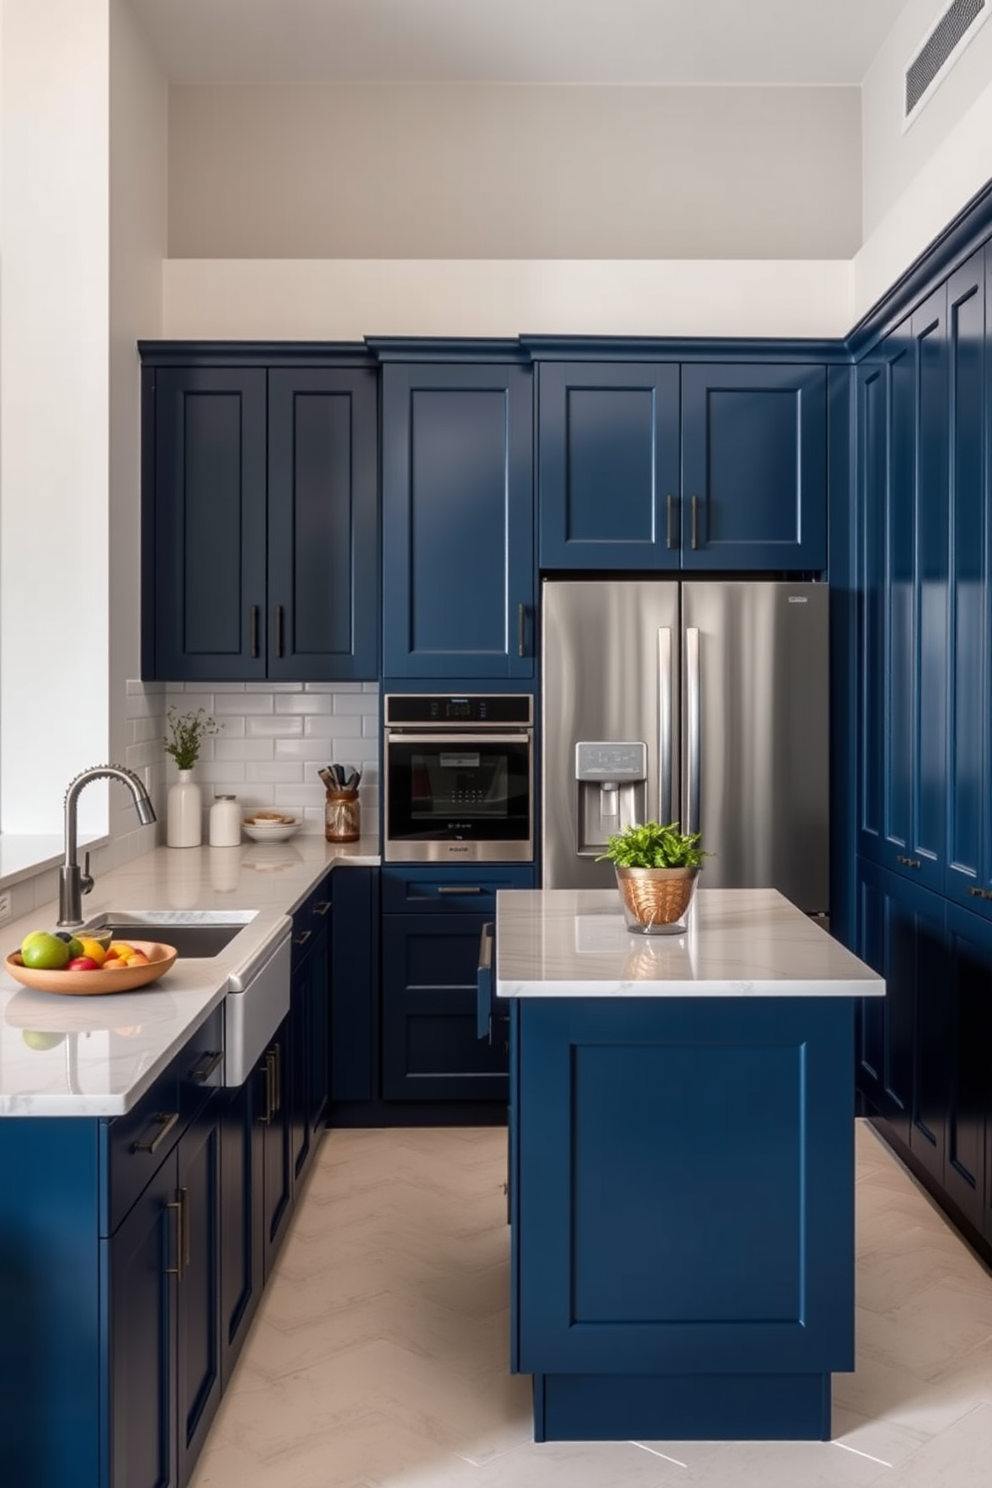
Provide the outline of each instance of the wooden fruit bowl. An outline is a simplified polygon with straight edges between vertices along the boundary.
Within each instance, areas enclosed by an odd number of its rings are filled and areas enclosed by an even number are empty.
[[[35,990],[71,995],[102,995],[132,991],[155,981],[171,968],[177,958],[177,950],[167,944],[130,939],[128,944],[144,952],[149,959],[148,964],[114,970],[43,970],[24,967],[19,950],[11,953],[5,957],[5,970],[18,982]]]

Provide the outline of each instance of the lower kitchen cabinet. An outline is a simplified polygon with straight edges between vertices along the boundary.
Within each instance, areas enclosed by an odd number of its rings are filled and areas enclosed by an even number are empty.
[[[534,881],[533,869],[484,865],[477,871],[470,868],[384,868],[382,874],[382,1092],[384,1100],[491,1101],[506,1103],[508,1092],[508,1053],[502,1036],[491,1044],[477,1037],[476,986],[480,938],[484,923],[494,918],[496,894],[501,889],[530,888]]]
[[[859,953],[886,978],[887,995],[870,1006],[866,999],[858,1019],[857,1086],[864,1108],[896,1151],[973,1244],[992,1262],[992,930],[984,919],[862,858],[859,862]]]
[[[329,1098],[329,1033],[330,913],[332,905],[329,877],[311,895],[294,918],[290,1024],[290,1043],[292,1066],[290,1118],[293,1175],[294,1183],[301,1178],[313,1157],[326,1114]]]
[[[188,1482],[221,1397],[221,1378],[219,1321],[220,1279],[219,1223],[221,1098],[218,1094],[191,1124],[109,1242],[111,1398],[112,1445],[110,1482],[114,1488],[148,1488]]]

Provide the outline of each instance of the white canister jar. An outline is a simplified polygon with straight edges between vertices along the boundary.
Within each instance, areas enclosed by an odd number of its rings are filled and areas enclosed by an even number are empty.
[[[209,814],[209,845],[216,847],[230,847],[240,845],[241,836],[240,809],[235,795],[220,795],[215,798]]]
[[[178,773],[178,780],[169,788],[167,800],[167,845],[171,847],[195,847],[200,845],[202,838],[202,798],[200,786],[192,779],[192,771],[180,769]]]

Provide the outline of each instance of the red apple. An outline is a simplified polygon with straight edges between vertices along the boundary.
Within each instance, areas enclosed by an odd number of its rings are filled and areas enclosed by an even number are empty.
[[[99,970],[100,966],[95,960],[87,956],[81,956],[71,959],[67,964],[66,969],[72,971],[82,971]]]

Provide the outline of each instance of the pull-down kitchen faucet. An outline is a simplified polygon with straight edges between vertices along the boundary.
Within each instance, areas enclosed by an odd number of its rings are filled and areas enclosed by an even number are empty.
[[[90,781],[102,778],[117,779],[130,789],[140,822],[145,826],[156,821],[156,815],[144,784],[135,773],[125,767],[109,764],[88,768],[71,781],[65,796],[65,852],[59,878],[59,926],[68,928],[82,924],[81,897],[93,888],[94,880],[89,871],[89,851],[85,855],[84,867],[82,871],[77,861],[77,805],[80,792]]]

